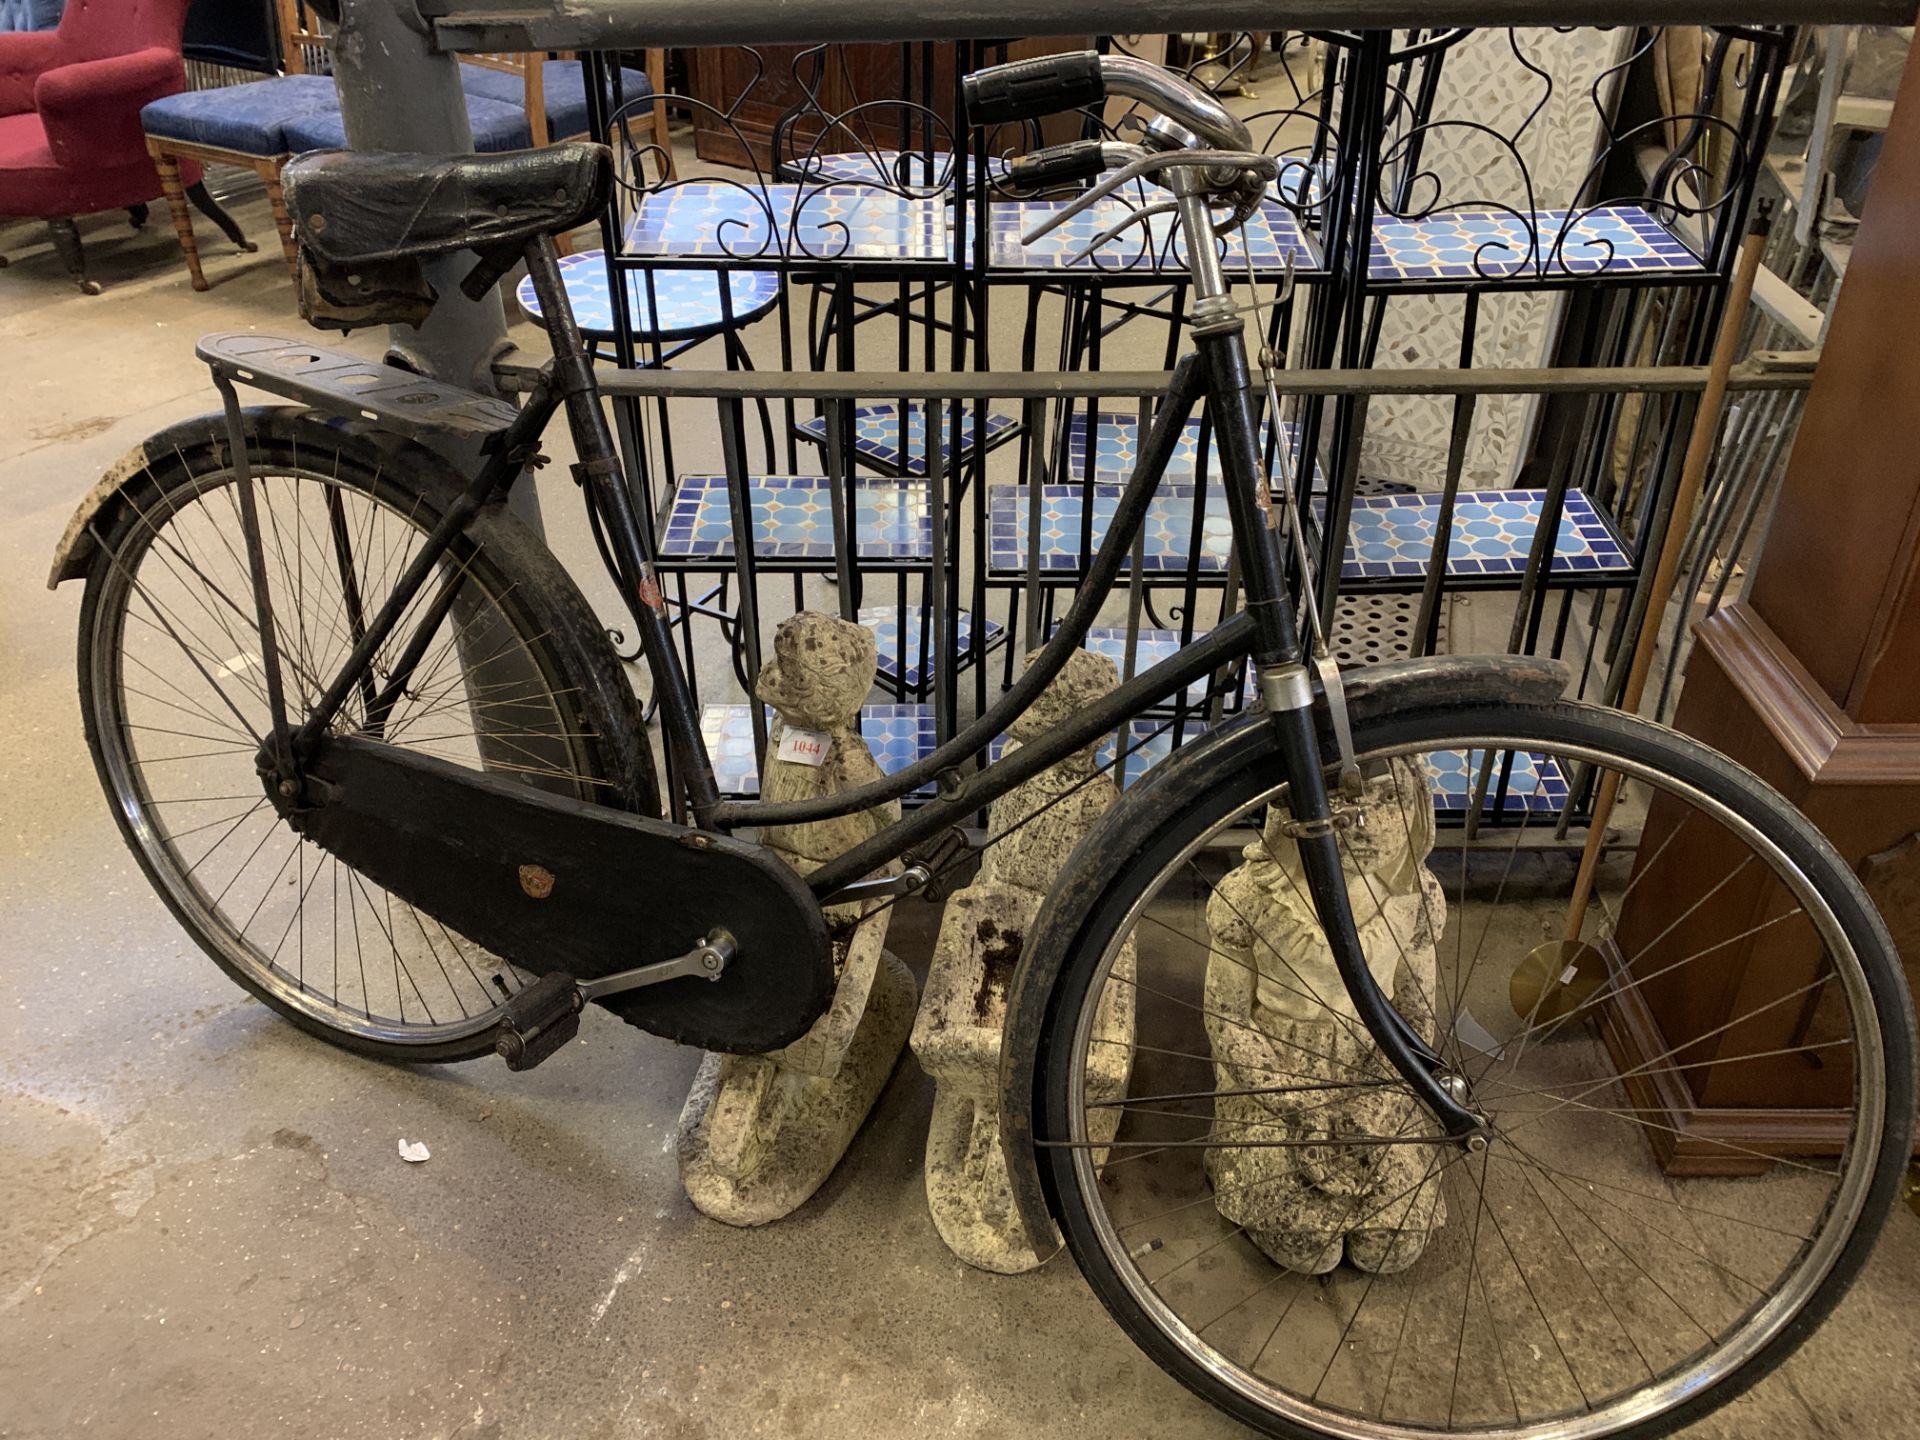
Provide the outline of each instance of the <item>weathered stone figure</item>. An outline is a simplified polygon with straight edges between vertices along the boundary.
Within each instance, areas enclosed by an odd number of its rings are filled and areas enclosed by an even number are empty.
[[[1224,1094],[1215,1101],[1214,1141],[1323,1141],[1327,1143],[1209,1149],[1207,1163],[1218,1209],[1281,1266],[1313,1275],[1333,1269],[1343,1256],[1362,1270],[1393,1274],[1414,1264],[1446,1216],[1435,1170],[1441,1152],[1422,1146],[1342,1144],[1342,1138],[1422,1133],[1424,1118],[1403,1086],[1316,1090],[1284,1087],[1397,1078],[1359,1021],[1307,896],[1298,850],[1284,829],[1289,817],[1275,806],[1262,835],[1210,898],[1206,913],[1215,951],[1206,976],[1206,1019],[1219,1091],[1282,1090],[1267,1094]],[[1433,811],[1423,763],[1398,758],[1365,785],[1359,824],[1340,832],[1347,887],[1369,969],[1416,1031],[1431,1044],[1435,1034],[1436,945],[1445,923],[1445,894],[1423,862],[1435,842]]]
[[[883,947],[889,915],[883,901],[828,908],[839,976],[831,1007],[805,1035],[777,1053],[743,1056],[708,1054],[697,1074],[680,1118],[678,1153],[683,1184],[696,1207],[714,1218],[737,1225],[764,1224],[794,1211],[825,1181],[878,1096],[905,1042],[918,994],[910,971]],[[805,611],[782,622],[755,689],[775,709],[761,791],[772,802],[838,793],[881,777],[881,772],[858,729],[859,710],[874,682],[876,639],[864,626]],[[765,829],[761,840],[804,875],[898,819],[897,802],[846,817]]]
[[[990,811],[989,833],[1009,832],[986,849],[976,880],[948,900],[912,1040],[913,1050],[938,1085],[925,1155],[928,1205],[942,1239],[960,1259],[981,1269],[1013,1274],[1039,1265],[1015,1213],[1000,1144],[998,1067],[1008,984],[1033,921],[1073,849],[1118,797],[1111,775],[1097,775],[1094,746],[1057,763],[995,802]],[[1089,1098],[1117,1098],[1128,1079],[1134,1023],[1133,954],[1131,940],[1096,1010],[1096,1037],[1089,1054]],[[1078,651],[1030,709],[1010,725],[1008,751],[1045,733],[1118,683],[1111,660]],[[1110,1138],[1120,1115],[1118,1108],[1098,1113],[1109,1117],[1102,1140]]]

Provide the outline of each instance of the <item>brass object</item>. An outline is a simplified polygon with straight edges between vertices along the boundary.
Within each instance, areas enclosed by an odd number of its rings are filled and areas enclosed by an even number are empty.
[[[1534,947],[1514,970],[1509,983],[1509,1000],[1516,1015],[1530,1025],[1553,1023],[1589,1004],[1608,976],[1604,958],[1597,948],[1583,941],[1552,940]]]

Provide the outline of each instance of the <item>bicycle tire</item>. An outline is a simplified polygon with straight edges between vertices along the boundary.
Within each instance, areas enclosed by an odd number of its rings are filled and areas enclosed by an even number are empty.
[[[261,946],[225,923],[166,838],[131,739],[126,653],[129,617],[152,621],[168,612],[136,578],[150,553],[178,574],[160,541],[177,529],[172,558],[189,555],[211,567],[224,557],[187,550],[183,519],[233,481],[223,416],[213,415],[182,423],[146,442],[146,460],[90,524],[93,547],[79,619],[79,689],[87,742],[117,822],[149,882],[202,949],[244,989],[310,1034],[360,1054],[412,1063],[460,1061],[491,1053],[494,1004],[447,1023],[406,1024],[406,984],[420,997],[420,981],[400,979],[398,924],[389,933],[401,1023],[375,1025],[369,987],[362,985],[365,1024],[306,984],[304,962],[298,985],[261,963]],[[456,538],[447,559],[476,610],[452,638],[484,619],[489,627],[501,622],[529,660],[553,715],[542,753],[563,748],[575,773],[525,777],[567,792],[651,816],[660,813],[653,757],[637,701],[601,625],[559,562],[500,502],[482,506]],[[466,486],[465,478],[430,450],[362,425],[283,407],[261,407],[244,413],[251,470],[261,496],[276,479],[292,481],[296,515],[309,481],[328,505],[364,509],[369,552],[376,520],[383,535],[427,532]],[[217,703],[192,688],[197,659],[161,698],[195,731],[227,718]],[[233,611],[215,624],[181,606],[180,625],[190,618],[221,639],[259,633],[251,618],[239,618],[235,594],[250,607],[250,588],[222,594]],[[453,689],[450,708],[533,704],[532,691],[487,702]],[[470,953],[441,925],[442,942],[421,924],[421,934],[440,962],[446,943],[463,963]],[[359,897],[371,898],[350,874],[345,885],[359,949]],[[373,573],[368,554],[338,573]],[[304,951],[306,895],[323,863],[298,900]],[[391,539],[381,578],[394,573]],[[229,515],[233,547],[240,545],[237,518]],[[368,612],[383,597],[363,596]]]
[[[1736,1397],[1776,1368],[1838,1303],[1864,1262],[1898,1193],[1911,1145],[1915,1085],[1913,1009],[1887,929],[1849,868],[1806,818],[1750,772],[1676,732],[1615,712],[1561,702],[1550,706],[1494,704],[1392,714],[1364,722],[1353,737],[1360,756],[1483,740],[1585,749],[1672,777],[1751,823],[1803,874],[1845,936],[1861,995],[1870,998],[1883,1064],[1855,1066],[1856,1090],[1876,1091],[1878,1120],[1857,1141],[1872,1148],[1854,1168],[1856,1206],[1850,1220],[1837,1213],[1823,1266],[1786,1315],[1706,1387],[1673,1386],[1656,1412],[1634,1415],[1631,1406],[1614,1407],[1623,1419],[1598,1428],[1567,1423],[1565,1433],[1647,1438],[1667,1434]],[[1103,1210],[1104,1162],[1097,1164],[1083,1123],[1074,1149],[1074,1041],[1099,1003],[1095,975],[1132,933],[1127,923],[1179,857],[1211,830],[1284,782],[1277,756],[1242,729],[1236,740],[1198,754],[1167,782],[1178,791],[1160,827],[1129,841],[1076,932],[1062,947],[1068,959],[1044,1004],[1035,1077],[1034,1140],[1049,1204],[1081,1271],[1104,1305],[1139,1347],[1196,1395],[1264,1433],[1286,1437],[1424,1435],[1457,1432],[1387,1420],[1372,1421],[1282,1412],[1260,1382],[1233,1375],[1155,1310]],[[1705,1375],[1720,1350],[1709,1350],[1693,1373]],[[1127,835],[1117,811],[1109,835]]]

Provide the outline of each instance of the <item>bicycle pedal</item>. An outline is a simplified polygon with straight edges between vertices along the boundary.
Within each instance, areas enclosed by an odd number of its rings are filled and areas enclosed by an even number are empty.
[[[509,999],[497,1031],[494,1049],[514,1072],[535,1068],[577,1035],[583,1001],[573,976],[556,972],[542,977]]]

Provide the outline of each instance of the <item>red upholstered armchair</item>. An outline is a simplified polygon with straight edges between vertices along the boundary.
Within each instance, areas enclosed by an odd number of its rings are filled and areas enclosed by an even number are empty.
[[[185,88],[181,37],[189,0],[70,0],[57,30],[0,34],[0,217],[46,218],[57,249],[83,291],[98,294],[100,287],[88,280],[74,216],[125,207],[137,227],[146,219],[147,203],[164,193],[146,146],[139,112],[145,103]],[[237,227],[205,191],[198,164],[181,166],[188,185],[182,197],[169,197],[183,209],[188,197],[243,248],[250,249]]]

